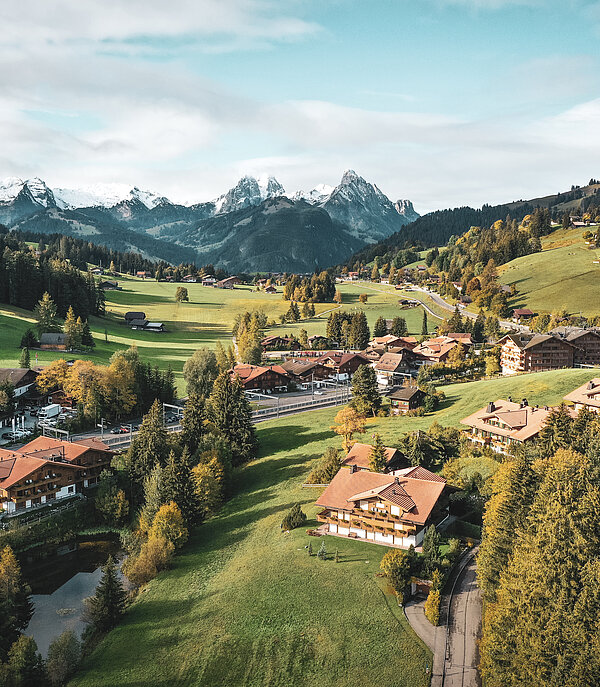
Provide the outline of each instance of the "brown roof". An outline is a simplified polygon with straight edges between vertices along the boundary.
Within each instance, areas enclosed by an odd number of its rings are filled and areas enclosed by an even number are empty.
[[[394,372],[405,365],[406,361],[406,356],[402,353],[392,353],[388,352],[383,354],[374,367],[376,371],[385,372]]]
[[[318,506],[335,510],[351,510],[357,500],[367,500],[374,497],[382,498],[401,507],[404,511],[402,515],[402,520],[418,524],[425,524],[432,510],[445,488],[445,483],[406,477],[394,477],[364,470],[353,472],[345,468],[339,471],[317,501]]]
[[[466,345],[472,345],[471,333],[461,333],[455,332],[453,333],[448,333],[446,337],[453,339],[462,343]]]
[[[98,439],[84,439],[77,442],[71,442],[63,441],[49,437],[40,436],[34,439],[20,448],[19,453],[46,459],[59,456],[70,462],[78,458],[91,449],[103,451],[110,451],[107,445]]]
[[[447,481],[442,477],[421,466],[413,466],[411,467],[405,468],[394,471],[390,474],[394,476],[400,476],[409,477],[413,479],[417,479],[436,482],[444,483]]]
[[[600,378],[593,378],[587,383],[579,387],[565,396],[564,399],[571,402],[583,404],[590,407],[596,408],[600,408]]]
[[[513,316],[533,316],[534,314],[535,313],[531,310],[526,308],[517,308],[513,310]]]
[[[396,400],[401,400],[410,401],[415,395],[424,393],[417,387],[399,387],[389,392],[386,396],[391,399]]]
[[[441,336],[424,341],[414,349],[414,352],[431,359],[439,359],[443,357],[459,344],[457,341],[449,337]]]
[[[267,372],[273,371],[281,375],[286,378],[288,377],[288,373],[281,365],[261,366],[246,364],[239,364],[234,366],[230,371],[232,376],[239,376],[242,381],[245,382],[251,381],[261,376]]]
[[[293,359],[286,361],[279,366],[287,373],[296,376],[301,376],[309,373],[316,368],[323,368],[323,365],[315,360],[299,359]]]
[[[517,441],[524,441],[537,435],[543,428],[552,408],[536,408],[528,405],[523,407],[520,403],[499,399],[462,420],[461,423],[502,437],[509,437]],[[498,422],[502,426],[494,426],[490,421]]]
[[[373,446],[368,444],[358,443],[358,442],[353,445],[342,463],[344,465],[355,465],[364,469],[368,469],[370,465],[370,456]],[[392,447],[385,447],[385,452],[388,459],[388,464],[395,457],[398,452],[398,450]]]
[[[320,362],[325,362],[329,359],[337,366],[341,366],[345,364],[354,358],[358,358],[366,363],[370,362],[365,356],[360,353],[346,353],[338,351],[328,351],[321,356],[318,360]]]
[[[34,383],[38,373],[33,370],[25,368],[0,368],[0,382],[7,382],[16,388]]]

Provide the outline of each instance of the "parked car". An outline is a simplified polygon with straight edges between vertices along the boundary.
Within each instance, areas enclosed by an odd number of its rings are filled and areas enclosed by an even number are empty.
[[[110,430],[110,433],[115,435],[119,434],[128,433],[128,429],[123,428],[125,427],[118,426],[120,427],[114,427],[114,428]]]

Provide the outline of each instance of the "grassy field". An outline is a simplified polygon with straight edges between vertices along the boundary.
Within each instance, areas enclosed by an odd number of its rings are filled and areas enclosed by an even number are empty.
[[[258,426],[262,458],[237,471],[233,497],[218,515],[197,529],[172,569],[156,578],[130,608],[122,625],[112,632],[86,661],[83,671],[71,684],[78,687],[130,687],[180,685],[254,687],[297,686],[342,687],[359,684],[365,687],[388,685],[417,687],[428,684],[423,670],[431,655],[410,629],[375,575],[385,548],[326,536],[327,551],[340,550],[340,563],[307,556],[308,539],[303,528],[285,536],[278,527],[283,516],[293,503],[300,502],[309,518],[308,526],[314,524],[317,490],[300,488],[314,460],[330,445],[340,445],[330,430],[335,409],[310,412],[262,424]],[[446,386],[447,402],[434,414],[421,418],[380,418],[370,421],[365,442],[376,429],[387,445],[394,445],[405,431],[427,428],[434,419],[445,425],[457,425],[460,419],[494,398],[510,395],[542,404],[557,404],[566,393],[591,378],[594,371],[568,370]],[[315,552],[321,540],[311,539]]]
[[[504,283],[516,283],[519,295],[510,302],[515,307],[528,307],[539,313],[564,309],[573,314],[581,312],[587,316],[600,314],[600,302],[597,295],[600,290],[600,265],[592,262],[600,258],[600,250],[590,250],[585,244],[582,238],[583,228],[565,230],[557,230],[542,240],[542,252],[519,258],[499,268],[500,279]]]
[[[240,287],[233,290],[214,289],[195,284],[187,284],[190,303],[175,303],[176,284],[131,278],[119,278],[123,291],[107,291],[107,319],[92,318],[90,324],[96,343],[94,353],[78,355],[68,353],[68,357],[83,357],[106,363],[114,351],[136,344],[142,358],[164,369],[171,364],[180,382],[184,361],[200,346],[214,347],[219,340],[226,346],[231,343],[231,327],[236,315],[246,310],[262,310],[272,319],[276,319],[289,308],[289,303],[283,300],[280,293],[271,295],[254,291],[249,287]],[[339,287],[343,297],[342,307],[350,309],[359,305],[358,297],[362,293],[369,293],[368,304],[359,306],[365,310],[371,328],[379,315],[390,318],[400,314],[406,318],[410,333],[421,333],[422,309],[401,310],[397,303],[402,294],[389,289],[379,291],[370,290],[359,284],[344,284]],[[0,366],[10,367],[17,365],[20,353],[18,346],[23,332],[34,324],[32,312],[0,305]],[[315,304],[317,316],[299,323],[271,328],[266,333],[298,333],[303,327],[310,334],[325,334],[327,314],[336,304]],[[124,324],[123,314],[131,310],[144,311],[150,321],[163,321],[168,331],[161,333],[133,331]],[[45,351],[38,353],[38,364],[45,364],[65,354]],[[430,322],[430,329],[436,322]]]

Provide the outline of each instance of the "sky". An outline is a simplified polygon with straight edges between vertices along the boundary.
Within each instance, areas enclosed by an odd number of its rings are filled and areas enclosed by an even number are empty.
[[[336,185],[348,167],[379,186],[391,199],[409,198],[421,213],[441,208],[505,202],[563,191],[600,175],[600,0],[168,0],[5,0],[0,5],[0,176],[41,177],[52,187],[74,187],[99,183],[126,183],[163,194],[178,203],[211,200],[233,185],[243,174],[274,175],[288,191],[311,188],[320,183]]]

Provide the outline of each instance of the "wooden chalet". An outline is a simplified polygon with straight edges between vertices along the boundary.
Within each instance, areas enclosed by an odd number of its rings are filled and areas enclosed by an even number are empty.
[[[600,330],[597,328],[584,328],[569,326],[561,326],[549,331],[551,335],[559,336],[576,347],[574,351],[574,365],[600,365]]]
[[[40,335],[39,344],[39,348],[43,350],[66,350],[66,334],[62,333],[44,333]]]
[[[263,366],[244,364],[239,364],[230,369],[230,374],[233,379],[239,378],[245,390],[261,392],[286,391],[291,380],[291,378],[284,368],[278,365],[267,366]]]
[[[15,400],[26,393],[34,386],[39,373],[37,371],[25,368],[0,368],[0,383],[8,383],[13,387]]]
[[[361,365],[370,364],[370,360],[360,353],[346,353],[338,351],[328,351],[317,360],[331,370],[331,376],[339,381],[344,381],[349,380]]]
[[[216,282],[215,286],[218,288],[229,289],[233,289],[237,285],[241,284],[242,282],[240,278],[236,276],[231,276]]]
[[[393,414],[402,414],[415,409],[422,405],[425,393],[417,387],[400,386],[390,391],[386,395],[390,402]]]
[[[269,351],[284,350],[300,350],[300,345],[297,340],[287,337],[275,335],[271,335],[263,338],[261,341],[261,345],[264,351],[271,350]]]
[[[11,513],[46,503],[75,494],[96,483],[102,470],[109,466],[114,454],[104,443],[97,439],[80,440],[79,442],[68,442],[46,437],[38,437],[17,450],[0,449],[0,508],[6,512]]]
[[[529,320],[535,317],[535,313],[531,310],[527,308],[517,308],[513,310],[512,317],[514,321],[518,323],[524,321]]]
[[[498,341],[501,346],[500,362],[502,375],[508,375],[523,372],[538,372],[573,367],[575,359],[576,345],[558,336],[549,334],[509,334]]]
[[[331,372],[329,368],[317,360],[297,359],[289,359],[279,366],[298,384],[309,386],[314,382],[318,387],[320,382],[329,379]]]
[[[126,324],[130,324],[131,320],[146,320],[146,316],[145,312],[139,311],[129,311],[125,313],[124,317]]]
[[[431,525],[439,525],[448,515],[445,479],[422,468],[411,476],[404,474],[381,474],[350,467],[342,467],[318,499],[316,505],[322,509],[316,516],[329,535],[346,537],[401,548],[418,547],[422,544],[426,528]]]

